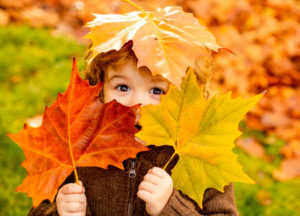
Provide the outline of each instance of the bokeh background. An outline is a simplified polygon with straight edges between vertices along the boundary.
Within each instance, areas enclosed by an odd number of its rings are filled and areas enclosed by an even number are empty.
[[[266,90],[265,96],[239,125],[245,134],[237,140],[236,152],[247,173],[256,181],[257,185],[235,184],[236,202],[241,215],[253,216],[262,215],[300,215],[300,70],[300,0],[295,0],[134,0],[138,5],[150,10],[171,5],[181,5],[186,12],[191,12],[214,33],[219,44],[233,51],[236,55],[222,51],[215,55],[215,69],[211,82],[211,89],[222,92],[232,91],[234,96],[248,97]],[[31,199],[24,194],[15,192],[15,188],[21,184],[26,172],[19,164],[25,159],[22,150],[6,136],[7,132],[14,133],[20,130],[25,122],[34,123],[46,106],[54,101],[58,92],[63,92],[68,84],[71,67],[72,56],[77,56],[81,72],[84,67],[84,57],[87,51],[88,42],[81,38],[86,32],[82,25],[93,18],[92,13],[124,13],[136,9],[127,3],[115,0],[0,0],[0,171],[0,215],[11,216],[26,215],[31,206]]]

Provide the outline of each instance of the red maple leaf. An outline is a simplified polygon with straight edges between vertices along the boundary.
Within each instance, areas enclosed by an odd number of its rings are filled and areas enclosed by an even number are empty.
[[[70,84],[64,94],[58,94],[57,100],[50,107],[45,109],[42,125],[38,128],[31,127],[25,124],[23,129],[19,133],[7,135],[22,148],[26,157],[22,164],[28,173],[22,184],[17,189],[17,191],[27,193],[33,200],[33,206],[37,206],[42,200],[47,199],[53,200],[59,187],[65,179],[73,170],[73,165],[78,166],[96,166],[106,168],[110,164],[118,167],[122,169],[122,161],[129,157],[135,157],[137,153],[148,149],[134,139],[134,135],[137,131],[135,125],[135,114],[139,105],[128,107],[122,105],[115,101],[104,104],[100,102],[98,95],[102,87],[102,83],[95,86],[89,86],[88,81],[80,78],[75,59],[74,58]]]

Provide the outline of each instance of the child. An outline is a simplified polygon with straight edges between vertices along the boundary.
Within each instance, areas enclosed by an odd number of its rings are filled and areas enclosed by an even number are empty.
[[[191,199],[174,188],[172,179],[170,175],[172,169],[176,164],[178,157],[175,157],[167,167],[166,171],[160,168],[164,166],[175,150],[170,146],[162,146],[160,147],[150,146],[150,151],[142,152],[137,155],[137,158],[129,158],[123,162],[124,170],[111,166],[106,169],[95,167],[77,167],[80,180],[80,185],[75,184],[73,174],[68,177],[59,190],[54,203],[51,203],[47,200],[43,201],[37,208],[31,210],[29,215],[58,215],[63,216],[92,215],[97,216],[104,215],[108,216],[121,215],[149,215],[153,216],[162,215],[176,216],[177,215],[238,215],[235,205],[232,185],[225,186],[224,194],[214,189],[207,189],[204,195],[203,202],[203,207],[201,210],[196,202]],[[132,49],[132,41],[128,41],[119,51],[114,50],[97,55],[89,65],[85,75],[91,84],[95,84],[99,82],[104,81],[103,91],[99,94],[104,103],[115,99],[120,103],[129,106],[136,104],[158,104],[160,101],[160,96],[168,91],[169,82],[158,75],[153,77],[150,70],[145,67],[137,68],[137,59]],[[203,76],[199,83],[205,83]]]

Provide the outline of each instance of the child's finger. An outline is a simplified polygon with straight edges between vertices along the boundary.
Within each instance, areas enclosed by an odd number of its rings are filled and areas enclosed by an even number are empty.
[[[63,194],[67,194],[80,193],[84,193],[84,189],[83,186],[73,183],[70,183],[65,185],[60,189]]]
[[[147,172],[157,176],[161,178],[165,178],[169,176],[169,175],[166,171],[161,168],[157,167],[154,167]]]
[[[146,174],[144,177],[144,181],[150,182],[151,183],[155,185],[157,185],[161,183],[161,178],[157,176],[150,173]]]
[[[65,194],[64,197],[64,201],[67,202],[82,202],[82,203],[86,202],[86,198],[85,194]]]
[[[72,213],[81,212],[85,209],[85,205],[79,202],[68,202],[70,203],[66,203],[66,205],[64,207],[65,211],[69,213]]]
[[[150,192],[144,190],[140,190],[137,192],[137,196],[141,199],[147,203],[148,203],[152,202],[153,196]]]
[[[143,190],[147,191],[151,193],[154,193],[157,189],[156,185],[155,185],[151,183],[146,181],[142,181],[138,188],[139,190]]]

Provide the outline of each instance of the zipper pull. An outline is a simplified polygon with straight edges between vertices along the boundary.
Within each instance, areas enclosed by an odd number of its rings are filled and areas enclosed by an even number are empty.
[[[131,178],[135,178],[136,176],[136,169],[135,171],[136,161],[134,160],[130,160],[130,166],[129,177]]]

